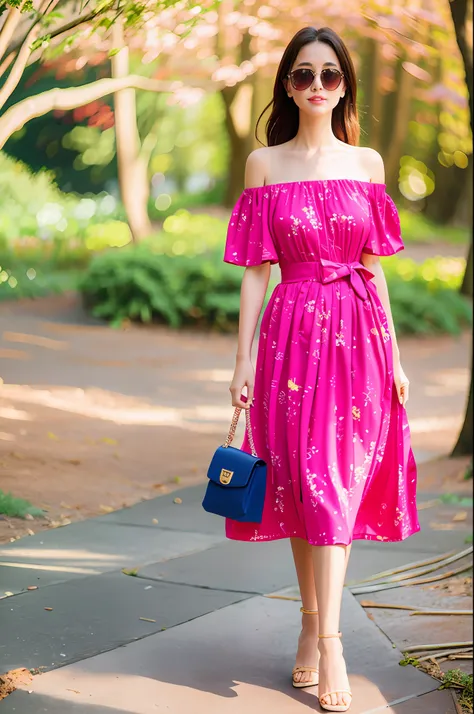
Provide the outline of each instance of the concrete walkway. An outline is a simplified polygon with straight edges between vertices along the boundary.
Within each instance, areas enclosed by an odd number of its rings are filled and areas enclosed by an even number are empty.
[[[201,510],[204,484],[180,491],[181,504],[174,503],[174,493],[112,514],[42,533],[0,548],[0,590],[18,594],[0,601],[1,642],[0,647],[0,672],[24,666],[45,673],[1,702],[2,714],[78,713],[87,714],[164,712],[168,714],[289,713],[320,711],[314,690],[296,691],[290,684],[300,620],[299,603],[283,598],[296,594],[296,581],[288,541],[253,544],[225,540],[221,519]],[[412,667],[399,667],[400,653],[349,592],[345,591],[341,626],[354,700],[350,714],[388,713],[399,714],[456,714],[450,691],[436,691],[440,683]],[[422,531],[403,543],[355,542],[348,578],[359,578],[440,552],[463,548],[465,531],[437,532],[429,528],[433,513],[421,509]],[[38,590],[24,591],[34,584]]]

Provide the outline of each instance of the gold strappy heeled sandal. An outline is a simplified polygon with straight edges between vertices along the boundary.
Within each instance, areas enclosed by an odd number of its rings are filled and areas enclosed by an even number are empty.
[[[292,681],[293,687],[298,688],[302,688],[316,686],[319,681],[319,670],[313,667],[305,666],[295,666],[292,671]],[[299,672],[311,672],[312,676],[310,680],[301,682],[296,682],[294,678],[295,674]],[[301,606],[300,612],[307,614],[318,614],[318,610],[307,610]]]
[[[334,712],[347,712],[351,704],[347,705],[342,705],[324,704],[321,700],[328,696],[332,694],[343,694],[341,693],[349,694],[352,700],[352,692],[347,689],[337,689],[325,693],[318,696],[321,708],[327,711]],[[342,633],[340,632],[336,634],[319,634],[317,638],[341,638]]]

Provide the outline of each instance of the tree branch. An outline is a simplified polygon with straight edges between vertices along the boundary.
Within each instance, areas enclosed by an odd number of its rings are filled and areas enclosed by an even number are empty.
[[[120,90],[128,88],[142,89],[148,91],[171,93],[184,87],[183,82],[154,80],[136,75],[132,75],[125,77],[100,79],[83,86],[63,89],[55,88],[34,96],[26,98],[8,108],[0,119],[0,150],[12,134],[20,129],[30,120],[54,110],[69,110],[83,105]],[[188,87],[204,87],[206,83],[193,84],[187,83]],[[212,86],[215,90],[219,89],[218,84],[210,81],[208,88]]]
[[[13,92],[19,83],[32,52],[31,47],[40,34],[41,28],[40,22],[36,22],[30,30],[25,39],[15,60],[7,79],[0,91],[0,109],[2,108]],[[51,12],[60,0],[49,0],[45,5],[41,7],[41,11]]]
[[[2,108],[17,86],[22,76],[31,53],[31,47],[37,38],[41,29],[39,25],[35,25],[28,33],[15,60],[7,79],[0,91],[0,109]]]
[[[0,63],[0,79],[14,60],[15,58],[15,53],[11,52],[10,54],[6,55],[5,59]]]
[[[9,12],[1,30],[0,31],[0,60],[3,58],[9,43],[21,19],[21,11],[25,3],[25,0],[23,0],[21,4],[18,8],[10,8]]]

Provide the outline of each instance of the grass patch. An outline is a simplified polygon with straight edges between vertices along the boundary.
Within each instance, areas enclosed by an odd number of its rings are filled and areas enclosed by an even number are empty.
[[[10,493],[5,493],[0,489],[0,513],[9,517],[15,517],[25,519],[27,515],[34,517],[44,517],[44,511],[35,507],[28,501],[24,499],[15,497]]]
[[[446,494],[442,494],[439,498],[442,503],[450,505],[455,505],[459,506],[472,507],[473,505],[473,497],[458,496],[457,494],[447,493]]]
[[[453,688],[457,690],[457,695],[458,701],[462,708],[465,714],[472,714],[473,710],[473,675],[465,673],[458,669],[453,669],[444,673],[441,689]]]

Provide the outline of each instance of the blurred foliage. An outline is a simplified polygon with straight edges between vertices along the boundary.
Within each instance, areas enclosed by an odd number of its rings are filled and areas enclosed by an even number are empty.
[[[201,102],[185,109],[176,105],[170,105],[167,96],[150,92],[138,92],[137,97],[137,121],[141,144],[147,154],[153,199],[150,203],[152,218],[155,199],[161,191],[160,182],[168,178],[164,188],[173,195],[201,186],[211,191],[216,181],[224,182],[227,169],[225,148],[226,139],[222,104],[217,93],[207,95]],[[107,190],[117,192],[117,171],[113,103],[113,97],[106,97],[69,111],[55,112],[54,122],[49,114],[35,118],[14,134],[5,145],[6,153],[27,163],[36,172],[47,166],[61,190],[83,193]],[[86,65],[79,70],[56,77],[57,69],[34,65],[26,69],[21,82],[11,100],[16,102],[28,96],[49,90],[54,87],[76,87],[110,74],[107,60],[97,66]],[[134,57],[131,70],[150,77],[160,66],[141,66]]]
[[[61,271],[52,271],[44,267],[36,269],[19,264],[6,266],[0,264],[0,302],[6,300],[16,300],[24,298],[37,298],[53,294],[59,294],[69,291],[77,290],[82,271],[75,270]]]
[[[470,226],[464,226],[442,225],[430,220],[421,212],[414,212],[405,208],[400,208],[399,213],[403,238],[405,243],[425,243],[432,244],[436,243],[459,244],[468,245],[470,238]]]
[[[389,289],[392,314],[398,334],[426,334],[443,333],[458,334],[464,328],[472,324],[472,308],[469,301],[458,292],[465,269],[465,259],[436,257],[425,260],[422,264],[417,264],[413,259],[394,257],[383,259],[384,271]]]
[[[90,251],[110,246],[122,246],[131,238],[128,226],[123,220],[123,211],[112,195],[104,193],[96,195],[79,197],[72,194],[62,193],[55,184],[50,173],[46,171],[34,173],[22,163],[0,154],[0,261],[11,266],[21,263],[28,267],[42,266],[51,270],[72,267],[76,268],[86,264],[90,257]]]
[[[240,300],[241,271],[222,262],[221,249],[202,254],[197,252],[171,257],[152,241],[139,246],[105,252],[94,257],[80,287],[84,295],[85,303],[95,316],[108,320],[115,326],[126,320],[166,323],[173,327],[191,325],[220,330],[235,330],[237,326]],[[464,260],[436,258],[419,265],[410,260],[395,257],[384,261],[394,319],[398,334],[447,332],[455,334],[471,323],[471,308],[467,301],[457,292],[464,268]]]

